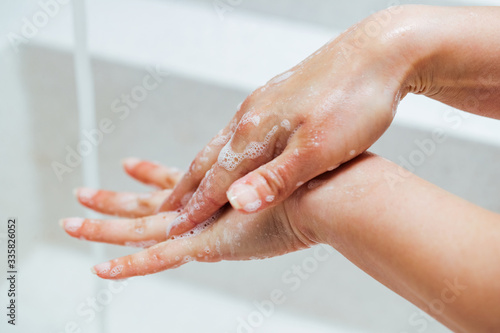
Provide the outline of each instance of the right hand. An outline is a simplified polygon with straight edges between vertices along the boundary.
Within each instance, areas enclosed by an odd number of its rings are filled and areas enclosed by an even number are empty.
[[[232,120],[197,156],[186,173],[159,210],[166,211],[184,208],[173,224],[169,235],[178,235],[206,220],[228,201],[237,210],[247,213],[253,213],[280,203],[305,182],[359,155],[372,145],[390,125],[399,101],[406,92],[404,88],[409,71],[408,59],[403,59],[398,51],[399,44],[396,17],[400,12],[394,13],[388,9],[363,21],[324,46],[317,52],[287,72],[273,79],[255,91],[245,100]],[[378,35],[370,37],[368,30],[376,22],[382,22],[389,17],[389,24],[376,23],[382,29]],[[357,47],[361,38],[365,39],[364,46]]]

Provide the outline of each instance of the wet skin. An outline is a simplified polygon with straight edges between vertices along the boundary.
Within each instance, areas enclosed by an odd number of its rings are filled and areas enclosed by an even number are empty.
[[[95,266],[93,270],[102,278],[115,279],[158,272],[191,261],[243,260],[276,256],[322,243],[332,246],[366,272],[455,331],[464,332],[495,332],[500,330],[500,265],[500,220],[498,215],[464,201],[404,171],[392,163],[364,152],[389,126],[399,102],[407,93],[419,93],[463,110],[500,119],[500,38],[500,7],[456,7],[402,6],[377,13],[347,31],[291,70],[258,89],[245,100],[231,122],[197,156],[186,173],[138,160],[126,160],[125,170],[138,180],[163,189],[149,195],[80,189],[76,194],[82,204],[97,211],[127,218],[111,220],[64,219],[61,223],[68,234],[78,238],[121,245],[149,247],[144,251]],[[360,44],[360,38],[375,21],[382,27],[379,33]],[[443,311],[435,312],[430,305],[435,300],[446,302]]]
[[[408,5],[390,8],[372,15],[327,44],[295,67],[271,80],[248,96],[229,123],[194,159],[189,169],[160,208],[162,212],[182,208],[182,213],[170,230],[172,235],[183,233],[205,220],[229,201],[233,208],[246,213],[255,213],[268,207],[280,204],[303,183],[359,155],[374,143],[390,125],[400,100],[409,93],[422,94],[465,111],[500,118],[500,67],[498,59],[500,44],[498,37],[500,8],[496,7],[441,7]]]

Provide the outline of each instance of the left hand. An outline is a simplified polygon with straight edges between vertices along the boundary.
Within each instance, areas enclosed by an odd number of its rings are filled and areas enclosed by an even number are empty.
[[[148,248],[139,252],[94,266],[91,270],[103,279],[120,279],[133,276],[150,274],[179,266],[190,261],[215,262],[223,260],[242,260],[259,259],[276,256],[306,248],[314,244],[297,229],[289,220],[282,204],[252,215],[243,214],[234,210],[229,206],[224,207],[209,220],[183,235],[167,239],[168,230],[172,221],[178,216],[178,212],[167,212],[154,215],[160,205],[171,193],[171,189],[182,175],[179,171],[144,161],[129,164],[125,163],[125,170],[134,178],[144,183],[156,186],[162,189],[148,194],[120,193],[102,190],[78,189],[76,193],[79,202],[85,206],[101,213],[125,217],[125,219],[111,219],[107,220],[95,219],[69,218],[61,220],[61,225],[68,234],[76,238],[113,244]]]

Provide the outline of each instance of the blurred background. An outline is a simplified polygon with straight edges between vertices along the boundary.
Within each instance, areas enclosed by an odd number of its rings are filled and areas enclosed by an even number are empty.
[[[18,217],[18,325],[9,326],[2,311],[1,332],[307,332],[449,332],[446,328],[370,277],[335,252],[314,266],[296,289],[289,284],[292,268],[315,259],[314,249],[267,260],[250,262],[190,263],[178,269],[110,284],[99,280],[89,272],[90,265],[135,251],[112,246],[94,245],[68,237],[57,224],[60,217],[89,215],[73,198],[72,189],[84,185],[114,190],[145,191],[149,190],[131,180],[121,170],[120,159],[131,156],[158,161],[166,165],[186,168],[199,149],[229,121],[239,103],[253,90],[275,75],[287,70],[354,23],[384,7],[413,3],[444,5],[496,5],[496,0],[465,1],[307,0],[272,1],[256,0],[86,0],[0,0],[0,217],[0,267],[6,272],[6,218]],[[402,102],[392,128],[370,149],[449,191],[486,208],[500,212],[499,122],[468,115],[423,97],[409,96]],[[262,308],[274,288],[284,291],[285,301],[271,309]],[[435,149],[427,152],[420,143],[430,139],[435,131],[446,133],[444,142],[435,143]],[[0,308],[7,304],[7,282],[3,277],[0,281]]]

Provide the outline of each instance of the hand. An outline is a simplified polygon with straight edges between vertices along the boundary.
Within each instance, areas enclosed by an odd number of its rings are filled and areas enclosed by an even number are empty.
[[[121,245],[149,247],[144,251],[94,266],[93,271],[102,278],[115,279],[148,274],[179,266],[192,260],[210,262],[225,260],[243,260],[271,257],[306,248],[319,243],[333,246],[348,259],[373,277],[456,331],[486,331],[499,326],[497,301],[499,293],[495,283],[498,279],[498,238],[500,232],[498,215],[466,202],[410,174],[395,186],[391,186],[388,179],[402,174],[401,167],[367,152],[333,172],[328,172],[310,181],[280,204],[252,215],[242,214],[227,206],[216,217],[183,235],[168,240],[165,231],[179,213],[171,212],[149,216],[170,193],[169,189],[147,194],[117,193],[84,189],[77,190],[78,199],[86,206],[98,211],[123,216],[142,216],[141,218],[116,220],[88,220],[73,218],[63,220],[62,225],[72,237]],[[153,185],[171,184],[174,171],[148,162],[138,162],[134,168],[126,168],[135,178]],[[451,294],[455,301],[446,303],[445,311],[437,313],[431,305],[437,300],[447,301]]]
[[[161,206],[160,211],[174,210],[183,207],[181,214],[172,224],[170,235],[176,235],[191,229],[208,218],[229,201],[234,209],[246,213],[254,213],[280,204],[305,182],[357,156],[373,144],[391,123],[398,103],[402,95],[403,82],[407,74],[407,66],[402,60],[394,45],[397,34],[391,34],[392,25],[387,26],[377,38],[369,38],[363,50],[345,55],[345,47],[355,44],[361,30],[371,21],[373,17],[350,29],[289,71],[276,77],[254,92],[245,100],[228,126],[221,131],[196,157],[187,172]],[[393,15],[388,10],[384,14]]]
[[[71,218],[61,220],[61,224],[67,233],[75,238],[120,245],[148,248],[140,252],[94,266],[92,270],[101,278],[116,279],[149,274],[176,267],[193,260],[207,262],[216,262],[222,260],[241,260],[258,259],[276,256],[306,248],[314,244],[301,234],[290,222],[282,204],[250,216],[242,214],[228,207],[223,208],[211,218],[186,234],[168,239],[166,230],[179,212],[170,212],[154,214],[161,202],[169,196],[172,191],[167,188],[173,186],[180,176],[180,172],[145,161],[127,160],[124,169],[134,178],[144,183],[158,187],[162,190],[146,194],[128,193],[119,193],[101,190],[97,191],[83,188],[77,190],[76,194],[80,203],[89,208],[105,214],[120,216],[127,219],[112,219],[108,220]]]

